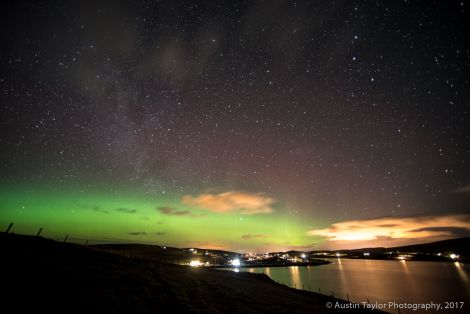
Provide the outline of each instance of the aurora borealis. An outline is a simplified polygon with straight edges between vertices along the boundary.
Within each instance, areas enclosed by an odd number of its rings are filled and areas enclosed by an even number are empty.
[[[220,212],[201,209],[189,204],[175,196],[158,196],[126,191],[114,191],[101,187],[98,192],[90,190],[82,190],[78,187],[69,188],[32,187],[3,188],[1,196],[3,206],[2,217],[13,217],[12,221],[20,222],[16,231],[29,234],[44,226],[44,236],[61,239],[67,234],[78,243],[88,240],[96,242],[123,242],[162,243],[173,246],[196,247],[223,249],[235,248],[256,251],[269,248],[302,247],[302,244],[312,240],[304,231],[307,226],[294,216],[278,215],[268,218],[246,212],[247,205],[238,207],[232,206],[234,212]],[[237,197],[254,197],[248,193]],[[216,209],[220,208],[221,201],[218,200]],[[222,207],[226,211],[229,205]],[[253,234],[254,229],[257,233]]]
[[[470,132],[469,39],[465,33],[466,5],[458,0],[439,3],[420,1],[345,1],[329,2],[303,1],[95,1],[86,4],[70,1],[19,1],[2,10],[2,44],[0,56],[1,117],[0,130],[0,229],[14,221],[14,232],[33,234],[42,226],[46,237],[97,242],[137,242],[182,247],[199,247],[253,251],[397,245],[470,235]]]

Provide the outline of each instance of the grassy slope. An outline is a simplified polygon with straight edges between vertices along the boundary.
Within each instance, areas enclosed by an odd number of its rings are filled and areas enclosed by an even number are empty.
[[[336,300],[313,293],[291,289],[273,282],[266,276],[261,274],[239,273],[201,268],[197,269],[145,260],[128,258],[73,244],[66,244],[29,236],[9,235],[2,233],[0,237],[2,252],[1,282],[6,291],[2,296],[4,306],[18,312],[49,313],[53,312],[72,313],[88,313],[92,312],[109,313],[164,313],[168,312],[231,313],[334,313],[335,311],[326,309],[325,302]]]

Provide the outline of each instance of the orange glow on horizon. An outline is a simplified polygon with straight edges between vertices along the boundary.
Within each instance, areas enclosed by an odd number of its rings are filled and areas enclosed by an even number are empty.
[[[456,237],[455,229],[470,231],[470,215],[445,215],[443,216],[399,217],[390,217],[375,219],[345,221],[332,224],[329,228],[309,230],[308,234],[312,235],[325,237],[328,241],[327,246],[334,247],[342,246],[346,248],[351,248],[352,243],[355,247],[376,246],[388,246],[397,244],[401,245],[412,244],[429,240],[436,241]]]

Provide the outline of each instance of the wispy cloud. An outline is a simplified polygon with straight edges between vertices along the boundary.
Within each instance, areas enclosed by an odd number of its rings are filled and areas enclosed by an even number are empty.
[[[137,236],[140,235],[147,235],[147,232],[143,231],[145,232],[130,232],[129,235]]]
[[[316,244],[312,244],[308,245],[308,244],[306,245],[291,245],[287,246],[284,250],[303,251],[310,251],[316,249],[318,245]]]
[[[137,211],[136,209],[126,208],[117,208],[116,211],[117,211],[125,213],[136,213]]]
[[[92,209],[93,211],[106,214],[110,212],[107,210],[102,209],[100,206],[93,206]]]
[[[97,205],[93,205],[77,204],[80,208],[88,210],[91,210],[97,212],[106,214],[110,212],[107,210],[102,209],[101,207]]]
[[[446,239],[470,234],[470,215],[442,215],[440,216],[397,217],[391,217],[363,220],[354,220],[341,222],[332,224],[329,228],[310,230],[307,234],[325,237],[330,241],[337,242],[341,242],[346,245],[359,241],[362,245],[389,246],[395,244],[409,244],[419,242]]]
[[[226,245],[221,243],[217,243],[202,241],[190,241],[186,242],[189,246],[203,249],[207,249],[222,250],[226,249],[229,247]]]
[[[128,234],[133,236],[146,235],[154,235],[161,236],[166,234],[166,232],[157,232],[149,233],[145,231],[139,231],[135,232],[131,232]]]
[[[175,208],[171,207],[158,207],[157,210],[161,213],[165,215],[182,216],[187,216],[196,218],[197,217],[201,217],[205,215],[201,214],[193,214],[191,211],[187,210],[179,210]]]
[[[179,210],[175,208],[169,207],[160,207],[156,209],[158,210],[163,214],[167,215],[184,216],[191,215],[191,212],[187,210]]]
[[[238,191],[229,191],[216,194],[206,193],[195,196],[187,195],[183,197],[182,202],[188,205],[192,205],[207,210],[218,213],[236,213],[245,215],[260,214],[266,214],[274,212],[271,206],[275,201],[274,199],[261,193],[253,193]]]
[[[244,234],[240,237],[245,240],[250,240],[258,238],[268,238],[269,236],[270,235],[260,234]]]

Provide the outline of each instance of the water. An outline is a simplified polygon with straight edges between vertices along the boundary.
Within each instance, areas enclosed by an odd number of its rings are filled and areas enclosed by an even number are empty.
[[[264,273],[276,281],[296,288],[314,291],[329,295],[333,292],[335,297],[346,299],[348,294],[350,300],[357,303],[366,302],[386,304],[384,310],[389,312],[398,313],[398,309],[389,307],[389,302],[422,304],[431,302],[440,303],[444,306],[462,306],[459,304],[448,304],[444,302],[465,302],[462,309],[449,310],[444,312],[466,313],[470,307],[470,268],[468,264],[458,263],[407,261],[394,261],[351,259],[331,259],[331,264],[319,266],[297,267],[247,268],[239,270],[260,273]],[[401,313],[424,313],[437,312],[434,310],[407,310],[402,308]]]

